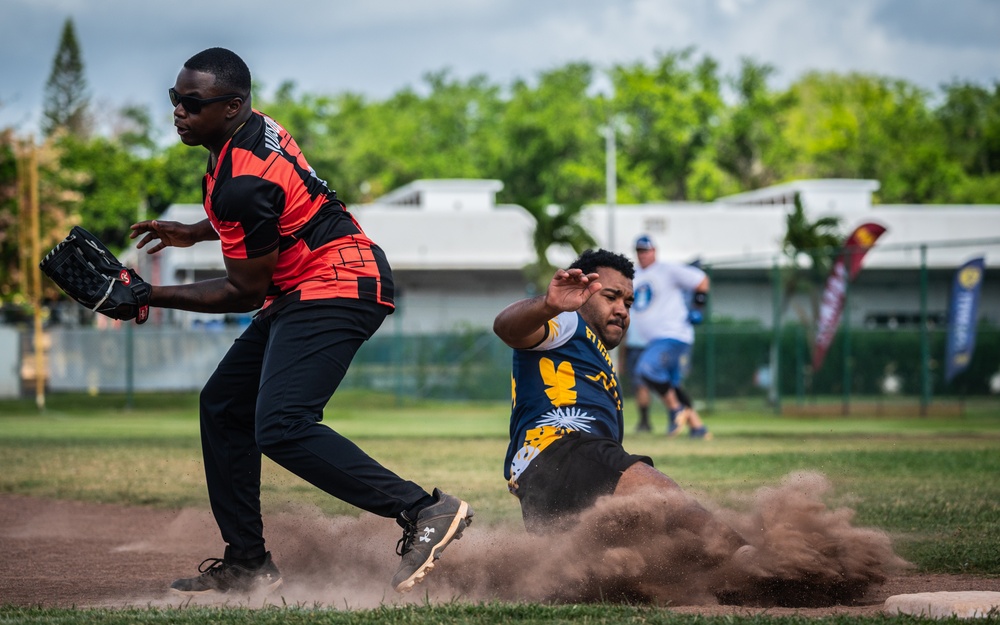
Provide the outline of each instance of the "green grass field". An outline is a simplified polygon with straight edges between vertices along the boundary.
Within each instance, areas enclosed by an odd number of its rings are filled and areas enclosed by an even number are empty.
[[[790,472],[807,470],[824,473],[833,485],[827,504],[854,508],[858,525],[879,527],[892,535],[897,552],[925,572],[999,576],[1000,570],[1000,414],[993,405],[947,417],[777,417],[765,411],[734,411],[722,406],[706,419],[716,438],[708,442],[627,433],[626,449],[651,456],[658,467],[700,498],[735,508],[758,487],[774,484]],[[52,396],[41,415],[31,402],[0,402],[0,492],[121,504],[166,507],[207,506],[201,466],[196,396],[140,396],[130,410],[122,409],[123,397]],[[475,502],[477,525],[512,523],[520,519],[517,501],[506,492],[500,466],[507,444],[508,413],[506,404],[424,403],[399,404],[392,398],[344,392],[327,414],[326,423],[350,438],[388,467],[426,487],[437,486]],[[661,610],[618,606],[465,606],[453,605],[318,616],[307,610],[230,611],[224,614],[201,611],[90,611],[85,615],[67,611],[0,607],[0,622],[185,623],[230,622],[462,622],[498,623],[513,620],[556,622],[658,622],[667,618]],[[263,475],[263,504],[269,513],[299,503],[315,504],[330,514],[357,514],[353,510],[268,462]]]

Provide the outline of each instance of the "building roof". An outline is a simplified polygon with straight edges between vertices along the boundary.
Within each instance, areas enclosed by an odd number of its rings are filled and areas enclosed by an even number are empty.
[[[609,207],[598,203],[584,208],[580,220],[602,246],[631,256],[635,238],[646,233],[658,242],[659,258],[686,262],[698,258],[717,267],[756,269],[770,267],[779,258],[787,214],[793,209],[794,194],[800,193],[809,219],[832,215],[841,219],[841,231],[846,234],[862,223],[875,221],[888,229],[864,260],[867,267],[916,269],[920,264],[920,244],[928,245],[927,259],[929,267],[954,267],[983,252],[989,265],[1000,264],[1000,205],[878,205],[871,200],[879,182],[871,180],[802,180],[723,198],[713,203],[661,203],[613,206],[613,233],[609,231]],[[496,204],[496,195],[503,187],[497,180],[417,180],[367,204],[348,207],[366,232],[384,249],[393,267],[400,270],[486,270],[517,271],[536,260],[533,245],[534,218],[521,206]],[[169,267],[192,269],[223,269],[218,241],[195,246],[169,249]],[[201,205],[181,204],[172,206],[161,218],[190,223],[205,218]],[[549,259],[563,265],[574,257],[571,249],[552,249]]]
[[[486,269],[519,270],[534,260],[532,237],[535,221],[525,209],[516,205],[496,205],[496,194],[504,187],[499,180],[417,180],[377,199],[373,203],[349,208],[367,234],[383,248],[392,266],[397,269]]]
[[[658,242],[658,259],[688,262],[696,258],[718,267],[758,269],[772,266],[776,259],[782,263],[781,246],[786,227],[785,218],[794,208],[794,194],[800,192],[804,210],[810,220],[830,216],[840,218],[840,230],[846,235],[863,223],[874,222],[886,227],[886,231],[865,258],[865,266],[889,269],[920,267],[920,245],[927,245],[927,263],[929,267],[954,267],[979,254],[986,254],[988,264],[1000,264],[1000,205],[882,205],[873,203],[872,195],[879,187],[877,180],[802,180],[723,198],[710,204],[668,203],[614,206],[612,210],[614,225],[610,229],[608,205],[596,204],[585,207],[581,220],[601,245],[631,255],[635,239],[644,233]]]

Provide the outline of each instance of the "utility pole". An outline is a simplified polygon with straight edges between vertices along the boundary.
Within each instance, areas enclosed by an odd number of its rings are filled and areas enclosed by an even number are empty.
[[[47,377],[47,369],[44,357],[45,340],[43,335],[42,316],[41,272],[37,261],[40,257],[40,220],[38,162],[37,150],[33,138],[22,143],[18,169],[20,200],[21,226],[27,235],[20,240],[29,245],[22,248],[22,254],[28,259],[23,266],[25,292],[32,304],[33,312],[33,342],[36,404],[40,412],[45,410],[45,384]]]
[[[35,261],[30,263],[33,273],[34,332],[35,336],[36,398],[36,406],[40,411],[44,411],[46,402],[45,389],[48,374],[47,365],[44,356],[45,340],[42,324],[42,296],[41,273],[38,261],[41,257],[40,240],[41,234],[38,159],[37,150],[33,138],[30,143],[29,175],[30,187],[30,208],[32,216],[32,257]]]

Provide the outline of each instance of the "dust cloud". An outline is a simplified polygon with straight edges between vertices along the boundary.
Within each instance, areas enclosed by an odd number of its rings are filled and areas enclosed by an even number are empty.
[[[831,489],[828,479],[816,473],[791,473],[776,486],[758,489],[739,511],[704,505],[756,547],[751,557],[733,558],[717,535],[677,527],[683,504],[683,494],[646,491],[627,496],[606,497],[580,516],[571,528],[543,536],[526,534],[522,527],[490,525],[477,518],[461,539],[451,544],[425,582],[408,595],[397,595],[387,583],[399,562],[393,548],[401,533],[394,522],[371,515],[331,518],[311,509],[266,518],[269,546],[285,579],[284,585],[268,596],[179,599],[173,596],[143,601],[150,604],[296,605],[356,609],[408,603],[507,601],[555,603],[604,601],[659,605],[713,605],[721,603],[754,606],[811,607],[857,604],[891,574],[909,566],[893,552],[890,537],[880,530],[853,526],[854,511],[846,508],[830,509],[823,501]],[[205,519],[182,513],[165,531],[171,540],[205,541]]]

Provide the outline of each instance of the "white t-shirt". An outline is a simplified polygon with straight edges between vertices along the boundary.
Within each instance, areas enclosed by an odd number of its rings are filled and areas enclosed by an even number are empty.
[[[685,291],[693,291],[707,276],[702,270],[692,266],[673,263],[656,262],[644,269],[637,266],[633,282],[635,299],[630,313],[631,321],[629,331],[638,333],[646,342],[666,338],[674,339],[690,344],[694,343],[694,329],[688,321],[688,310],[685,298]]]

